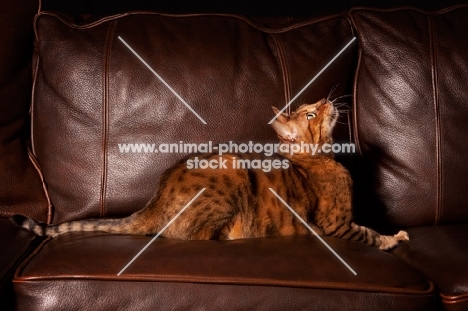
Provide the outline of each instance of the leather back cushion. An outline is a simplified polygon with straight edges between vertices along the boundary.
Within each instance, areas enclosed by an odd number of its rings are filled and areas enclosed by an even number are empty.
[[[276,136],[267,122],[273,118],[272,105],[282,107],[310,81],[353,37],[351,26],[346,18],[339,16],[270,28],[237,16],[198,15],[174,16],[145,13],[125,14],[77,24],[60,16],[49,13],[41,13],[35,23],[37,39],[32,127],[33,153],[41,167],[46,182],[48,195],[54,207],[54,222],[90,217],[122,215],[141,209],[154,193],[161,173],[183,155],[179,153],[120,153],[119,144],[128,143],[166,144],[170,143],[247,142],[277,142]],[[334,86],[338,85],[335,96],[342,94],[352,70],[353,51],[350,47],[293,103],[293,108],[302,103],[313,102],[327,96]],[[124,44],[119,38],[123,39],[144,61],[174,89],[207,124],[202,123]]]
[[[16,213],[24,214],[43,221],[47,219],[48,207],[39,175],[33,165],[29,160],[27,152],[28,112],[31,100],[31,82],[30,62],[33,46],[33,31],[31,25],[38,8],[38,0],[26,0],[24,1],[0,1],[0,136],[0,216],[6,217]]]
[[[368,182],[362,193],[374,193],[377,200],[372,208],[381,208],[393,224],[404,226],[456,223],[468,220],[467,200],[468,168],[465,157],[468,153],[468,91],[468,59],[467,55],[468,45],[468,6],[463,6],[431,14],[411,9],[401,9],[386,11],[362,9],[352,10],[351,16],[359,37],[360,51],[359,66],[355,82],[355,137],[366,168],[361,173]]]

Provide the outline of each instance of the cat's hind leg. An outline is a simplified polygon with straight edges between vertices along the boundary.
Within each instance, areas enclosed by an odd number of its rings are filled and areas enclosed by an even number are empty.
[[[197,227],[190,231],[189,239],[194,240],[210,240],[217,239],[221,240],[230,239],[226,237],[224,232],[226,227],[228,227],[231,221],[230,217],[223,219],[223,218],[214,220],[216,221],[211,220],[211,222]]]

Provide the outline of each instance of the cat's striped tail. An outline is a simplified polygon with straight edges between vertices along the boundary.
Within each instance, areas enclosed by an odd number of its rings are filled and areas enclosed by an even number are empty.
[[[46,236],[55,237],[60,234],[68,232],[87,231],[98,231],[111,233],[132,234],[139,234],[138,230],[135,230],[131,217],[119,219],[96,219],[71,221],[56,225],[48,225],[44,223],[40,223],[28,217],[21,215],[15,215],[9,219],[17,225],[22,227],[34,233],[39,236],[45,237]]]

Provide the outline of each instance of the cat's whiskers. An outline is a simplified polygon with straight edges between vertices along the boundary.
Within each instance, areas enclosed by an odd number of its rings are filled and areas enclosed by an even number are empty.
[[[348,104],[346,103],[340,102],[342,103],[338,103],[334,104],[334,107],[341,113],[347,113],[351,111],[351,110]]]
[[[333,100],[329,100],[332,98],[333,94],[337,89],[338,88],[338,84],[335,84],[331,89],[326,99],[328,100],[326,101],[329,101],[333,103]]]
[[[353,95],[347,94],[346,95],[342,95],[337,97],[332,100],[329,100],[333,103],[335,103],[335,101],[336,101],[343,98],[351,97]]]
[[[337,110],[341,115],[341,113],[345,113],[345,114],[350,112],[352,110],[350,109],[337,109]]]
[[[338,108],[341,107],[349,107],[349,104],[345,102],[334,102],[333,105]]]
[[[344,125],[347,125],[349,123],[341,121],[337,120],[336,119],[336,123]]]

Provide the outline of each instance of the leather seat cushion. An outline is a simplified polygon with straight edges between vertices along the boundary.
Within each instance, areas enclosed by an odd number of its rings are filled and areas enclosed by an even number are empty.
[[[330,238],[324,239],[358,274],[353,274],[322,244],[314,237],[248,239],[229,241],[183,241],[158,238],[119,276],[117,275],[143,247],[150,242],[151,237],[116,235],[97,233],[70,233],[45,241],[32,257],[19,269],[14,282],[20,310],[44,310],[77,308],[98,310],[107,309],[236,309],[257,310],[286,309],[332,309],[385,310],[390,304],[394,309],[431,310],[436,308],[437,294],[432,284],[392,255],[359,243]]]

